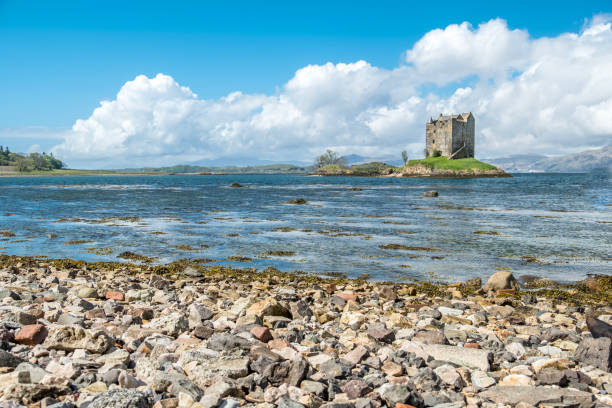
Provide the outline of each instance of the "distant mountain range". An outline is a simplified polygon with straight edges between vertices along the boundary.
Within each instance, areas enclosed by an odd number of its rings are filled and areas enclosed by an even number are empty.
[[[494,165],[510,173],[535,172],[583,173],[590,172],[603,172],[612,173],[612,145],[598,149],[594,149],[564,156],[551,157],[535,154],[521,154],[489,159],[483,159],[483,161]],[[230,159],[225,158],[214,160],[204,160],[183,165],[155,168],[123,169],[133,171],[177,173],[194,173],[203,172],[236,174],[251,173],[285,173],[300,174],[312,172],[314,168],[312,164],[301,162],[281,164],[266,160]],[[403,165],[402,160],[389,157],[383,158],[367,157],[355,154],[343,155],[348,165],[362,164],[373,162],[380,162],[399,167]],[[240,164],[246,162],[251,165],[245,166]]]
[[[361,164],[375,162],[382,162],[390,165],[397,166],[403,166],[403,163],[401,159],[397,159],[388,157],[384,158],[375,158],[362,156],[355,154],[351,154],[349,155],[343,156],[346,160],[348,165]]]
[[[157,167],[120,169],[119,171],[165,173],[213,173],[236,174],[272,174],[276,173],[289,174],[302,174],[314,171],[314,165],[310,163],[300,162],[291,162],[284,164],[268,160],[260,160],[256,159],[252,160],[241,158],[219,158],[221,159],[203,160],[180,165],[161,167]],[[399,166],[403,165],[402,161],[389,158],[369,158],[355,154],[351,154],[344,157],[348,165],[360,164],[372,162],[383,162],[395,166]],[[250,163],[245,166],[244,163]]]
[[[537,172],[578,173],[599,172],[612,173],[612,145],[597,149],[593,149],[563,156],[550,157],[534,154],[512,155],[504,157],[483,160],[509,172]]]

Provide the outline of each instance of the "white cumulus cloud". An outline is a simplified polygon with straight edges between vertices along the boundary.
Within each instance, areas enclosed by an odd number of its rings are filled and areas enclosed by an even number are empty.
[[[141,75],[123,85],[114,100],[101,102],[88,119],[78,119],[53,152],[73,165],[112,167],[173,164],[204,159],[231,157],[266,159],[278,162],[300,160],[309,161],[326,148],[333,148],[342,153],[357,153],[369,156],[398,156],[399,150],[408,149],[411,156],[422,155],[425,120],[440,113],[472,111],[476,117],[477,157],[488,157],[517,153],[561,154],[608,144],[612,141],[612,30],[609,17],[597,16],[578,33],[564,33],[555,37],[531,38],[527,31],[510,29],[504,20],[495,19],[473,27],[467,22],[428,32],[406,52],[406,63],[392,70],[376,67],[365,61],[301,67],[276,95],[233,93],[218,99],[199,98],[190,88],[177,83],[171,76],[160,74],[152,78]]]

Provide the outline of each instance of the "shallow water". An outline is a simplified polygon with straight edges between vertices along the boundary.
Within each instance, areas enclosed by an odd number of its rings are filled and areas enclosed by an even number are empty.
[[[122,261],[116,256],[125,250],[156,258],[155,262],[162,263],[181,258],[208,258],[211,263],[260,268],[272,266],[284,271],[298,270],[323,275],[343,273],[353,278],[367,273],[374,280],[398,280],[435,277],[449,282],[478,276],[486,277],[499,268],[510,269],[518,275],[529,274],[564,281],[578,280],[590,273],[611,273],[612,223],[612,181],[604,175],[576,174],[519,174],[512,178],[488,179],[422,179],[319,177],[281,175],[171,176],[107,176],[0,178],[0,253],[15,255],[38,255],[60,258]],[[396,250],[380,248],[388,243],[427,249]],[[267,251],[294,251],[294,256],[268,256]],[[424,198],[421,193],[433,189],[440,191],[439,198]],[[308,205],[290,205],[287,201],[300,197],[308,200]],[[253,259],[246,262],[224,261],[229,257],[239,255]],[[234,181],[247,188],[229,188]]]

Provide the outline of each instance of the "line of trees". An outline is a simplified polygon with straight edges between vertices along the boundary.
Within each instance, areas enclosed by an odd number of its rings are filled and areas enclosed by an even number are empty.
[[[64,168],[65,164],[60,160],[54,157],[52,153],[31,153],[28,155],[14,153],[10,151],[9,147],[0,146],[0,166],[14,166],[18,172],[26,172],[34,170],[41,171],[47,171]]]
[[[345,157],[339,155],[335,152],[333,150],[327,149],[325,153],[320,156],[316,158],[314,165],[316,169],[330,165],[337,165],[346,168],[347,166],[347,162]],[[405,166],[408,162],[408,154],[406,150],[403,150],[401,153],[402,160]]]

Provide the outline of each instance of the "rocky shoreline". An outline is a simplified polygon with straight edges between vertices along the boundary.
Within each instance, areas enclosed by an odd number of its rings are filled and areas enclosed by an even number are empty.
[[[331,171],[324,169],[320,169],[308,176],[365,177],[385,177],[400,178],[404,177],[409,178],[503,178],[512,176],[503,170],[498,168],[494,170],[481,170],[477,169],[465,170],[460,170],[438,169],[422,165],[394,169],[385,169],[380,171],[370,172],[362,172],[345,169]]]
[[[459,171],[444,169],[437,169],[421,165],[409,167],[403,169],[399,172],[391,174],[387,177],[420,177],[443,178],[479,178],[490,177],[494,178],[499,177],[513,177],[502,169],[486,170],[473,169],[469,171],[465,170],[457,170]]]
[[[519,407],[602,407],[612,405],[612,328],[611,277],[599,277],[574,285],[563,286],[537,279],[529,282],[531,290],[520,287],[510,272],[495,272],[483,287],[479,279],[456,284],[412,283],[374,283],[363,280],[325,279],[263,271],[205,268],[186,262],[154,267],[149,266],[1,256],[0,261],[0,339],[0,407],[14,407],[225,408],[302,408]]]

